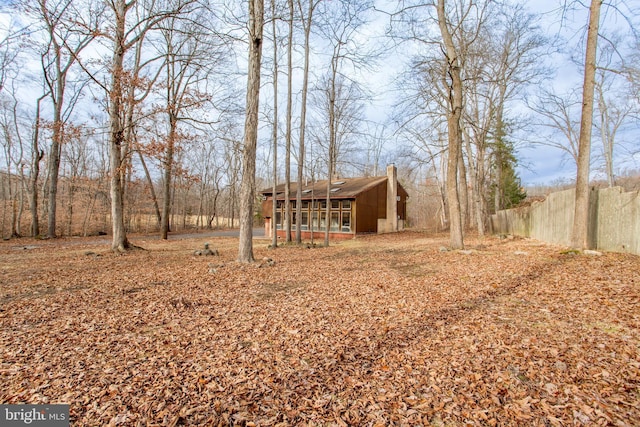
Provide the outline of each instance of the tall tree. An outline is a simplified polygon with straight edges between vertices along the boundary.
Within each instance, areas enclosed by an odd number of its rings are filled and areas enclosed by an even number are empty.
[[[127,110],[129,106],[126,101],[127,89],[125,62],[125,56],[143,41],[149,31],[156,28],[159,23],[166,19],[179,13],[190,4],[190,0],[181,1],[166,9],[153,3],[149,4],[139,4],[135,1],[116,0],[108,3],[113,21],[112,31],[107,34],[112,43],[112,55],[109,72],[111,81],[106,89],[108,94],[109,138],[110,189],[111,203],[112,238],[112,250],[122,252],[130,249],[131,245],[127,237],[124,218],[124,186],[123,171],[126,165],[129,143],[127,139],[127,132],[133,124],[126,122]],[[131,11],[136,11],[136,19],[126,18]]]
[[[369,1],[352,2],[347,0],[321,3],[324,7],[321,11],[323,21],[319,28],[320,33],[328,44],[327,49],[332,53],[321,89],[324,94],[323,103],[326,102],[327,121],[326,126],[328,134],[327,161],[327,170],[326,223],[324,241],[325,246],[329,246],[330,218],[330,200],[332,179],[335,172],[338,149],[340,110],[345,105],[339,100],[340,91],[344,89],[343,95],[348,91],[359,92],[359,86],[353,79],[349,79],[344,71],[344,67],[348,64],[366,68],[366,62],[374,60],[373,54],[357,45],[356,38],[366,21],[368,11],[372,5]]]
[[[450,26],[445,9],[445,0],[438,0],[437,7],[438,24],[442,37],[444,52],[447,62],[447,84],[449,88],[447,118],[448,140],[448,151],[447,174],[446,180],[450,227],[450,247],[454,249],[460,249],[464,248],[462,220],[458,184],[458,159],[461,154],[462,140],[461,120],[463,105],[463,91],[460,58],[450,30]]]
[[[258,124],[262,48],[263,42],[264,10],[264,0],[249,0],[249,20],[248,24],[249,48],[249,53],[247,83],[245,128],[243,146],[241,191],[240,196],[240,228],[238,261],[244,263],[250,263],[254,261],[252,236],[253,220],[253,209],[255,200],[255,179]]]
[[[602,144],[601,148],[603,156],[604,166],[608,186],[612,187],[616,184],[614,164],[614,149],[619,145],[618,134],[623,130],[634,110],[635,104],[632,100],[633,86],[631,88],[627,79],[621,86],[618,81],[621,77],[620,73],[611,73],[609,70],[616,66],[612,63],[613,49],[610,45],[600,51],[598,61],[600,65],[597,71],[595,88],[597,109],[597,118],[595,126],[599,132]]]
[[[219,54],[213,44],[207,42],[203,24],[199,22],[202,18],[201,11],[192,11],[191,15],[172,16],[163,21],[160,25],[160,30],[163,38],[165,81],[163,86],[166,118],[166,141],[162,160],[163,168],[162,194],[163,198],[160,234],[161,239],[167,239],[169,228],[169,219],[171,212],[171,189],[175,163],[174,154],[184,136],[179,129],[179,124],[193,121],[193,116],[207,101],[211,97],[199,88],[207,77],[210,65]]]
[[[271,0],[271,18],[273,38],[273,91],[274,95],[272,138],[273,162],[272,176],[273,182],[272,192],[273,196],[271,224],[272,241],[271,246],[273,249],[277,248],[277,215],[278,209],[276,197],[276,190],[278,179],[278,167],[277,163],[278,141],[278,124],[279,120],[278,109],[278,84],[279,72],[278,49],[277,21],[276,16],[276,0]]]
[[[125,108],[123,98],[125,91],[123,84],[125,53],[140,40],[145,34],[141,33],[131,40],[127,40],[126,17],[135,3],[128,3],[124,0],[115,0],[111,5],[114,18],[114,32],[112,36],[113,48],[111,66],[111,81],[109,89],[108,113],[109,117],[109,161],[111,175],[110,183],[112,233],[112,250],[121,252],[125,251],[131,247],[126,235],[124,220],[124,192],[122,174],[125,154],[123,150],[125,130],[123,124]]]
[[[47,94],[42,94],[36,101],[35,116],[33,120],[31,139],[31,159],[29,177],[29,182],[27,188],[31,217],[31,236],[36,237],[40,235],[40,229],[38,205],[38,189],[40,169],[40,163],[44,156],[44,152],[40,147],[40,133],[41,121],[40,117],[41,109],[41,103]]]
[[[510,164],[509,174],[516,172],[511,163],[515,149],[511,143],[504,143],[514,128],[514,123],[523,123],[522,119],[510,122],[507,127],[509,105],[524,93],[524,88],[539,83],[549,74],[542,64],[542,58],[547,41],[542,35],[538,23],[539,18],[528,12],[523,5],[506,3],[493,5],[485,23],[480,28],[479,37],[465,56],[466,69],[465,76],[465,86],[467,97],[464,120],[465,142],[469,167],[474,212],[478,233],[483,236],[485,224],[488,219],[488,202],[485,198],[487,185],[487,167],[494,167],[496,179],[490,183],[496,190],[494,203],[501,205],[500,196],[509,192],[499,187],[505,182],[500,171],[503,164]]]
[[[22,165],[24,154],[24,149],[20,135],[18,121],[18,101],[15,95],[15,88],[11,89],[12,94],[11,98],[0,97],[0,144],[4,155],[6,175],[8,177],[6,188],[8,191],[7,198],[10,203],[10,237],[19,237],[21,233],[18,213],[19,209],[19,196],[21,193],[21,181],[19,178],[22,174],[21,163]]]
[[[80,54],[97,36],[102,14],[102,6],[91,2],[82,5],[68,0],[59,0],[52,2],[44,0],[38,0],[33,4],[26,3],[25,8],[29,14],[42,23],[44,36],[43,48],[41,52],[41,68],[51,102],[53,115],[51,124],[52,133],[47,166],[48,170],[48,210],[47,237],[56,237],[56,219],[58,182],[60,165],[61,149],[64,139],[65,123],[74,107],[74,102],[65,103],[65,97],[68,86],[69,75]]]
[[[578,154],[574,219],[572,233],[572,244],[573,248],[585,249],[589,247],[588,233],[589,225],[589,182],[591,151],[591,136],[593,117],[597,43],[599,28],[600,11],[603,0],[591,0],[589,15],[589,24],[587,34],[582,102],[582,110]]]
[[[292,87],[293,77],[293,49],[294,13],[293,0],[288,0],[289,15],[287,21],[288,25],[287,48],[287,102],[285,140],[285,182],[284,201],[285,209],[284,220],[285,242],[291,242],[292,220],[292,216],[290,198],[291,170],[292,127],[293,111],[292,103],[293,99],[293,91]]]
[[[38,193],[40,169],[40,164],[45,154],[40,147],[40,130],[42,125],[40,115],[42,102],[49,95],[45,87],[42,94],[36,99],[34,117],[30,126],[24,126],[31,128],[30,137],[30,160],[25,185],[29,201],[29,208],[31,216],[31,228],[30,232],[32,237],[40,236],[40,226],[38,204]],[[11,96],[15,99],[17,95],[15,89],[26,84],[18,78],[23,64],[18,43],[23,36],[21,31],[10,29],[7,36],[0,41],[0,96],[4,95],[6,82],[11,79]],[[22,132],[18,125],[17,115],[14,119],[17,137],[22,139]]]
[[[314,11],[316,6],[320,0],[308,0],[308,7],[306,17],[303,11],[302,5],[302,1],[298,0],[297,5],[298,5],[304,32],[304,59],[303,80],[300,119],[298,157],[298,163],[297,180],[300,184],[297,189],[296,196],[296,217],[302,220],[302,188],[301,184],[304,178],[305,158],[306,117],[307,111],[307,102],[309,78],[310,48],[310,37]],[[301,229],[300,224],[296,229],[296,243],[302,244]]]

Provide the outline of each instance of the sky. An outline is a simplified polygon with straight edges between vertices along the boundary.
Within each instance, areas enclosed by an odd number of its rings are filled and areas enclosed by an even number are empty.
[[[560,94],[574,89],[579,90],[582,85],[582,70],[569,60],[571,54],[581,61],[585,54],[581,51],[588,18],[588,2],[579,3],[563,0],[539,0],[526,2],[530,12],[541,16],[541,26],[549,38],[560,38],[566,40],[565,52],[551,55],[545,59],[557,70],[553,78],[547,81],[548,87]],[[565,151],[552,147],[530,143],[530,140],[553,138],[564,141],[565,137],[559,134],[553,135],[546,134],[540,128],[530,128],[525,131],[511,136],[516,144],[519,163],[517,170],[523,185],[527,186],[563,184],[573,182],[576,171],[574,160]],[[626,19],[613,9],[604,5],[601,14],[601,31],[608,35],[615,29],[627,31],[629,27]],[[391,57],[378,72],[375,79],[385,82],[383,87],[403,68],[403,60]],[[633,169],[640,170],[640,154],[633,155],[620,149],[617,155],[617,163],[620,171]],[[630,145],[635,144],[636,151],[640,151],[640,146],[635,135],[640,131],[636,118],[635,125],[630,125],[619,133],[620,140]],[[592,139],[594,164],[592,171],[592,178],[602,177],[602,173],[597,167],[600,154],[599,136],[595,130]],[[384,102],[381,96],[369,106],[369,115],[377,116]],[[619,10],[626,11],[640,8],[640,0],[627,0]],[[373,26],[384,25],[385,16],[379,16]],[[518,115],[529,115],[531,111],[521,106]],[[572,5],[563,16],[561,6],[565,3]],[[394,2],[379,0],[379,4],[386,4],[388,8]],[[576,110],[578,117],[580,112]]]
[[[564,23],[558,19],[559,0],[547,0],[538,2],[530,2],[530,9],[535,12],[540,11],[543,15],[543,21],[548,34],[559,35],[567,40],[565,53],[555,55],[552,59],[553,65],[557,66],[557,72],[549,85],[559,93],[565,93],[570,90],[577,90],[580,94],[584,78],[581,69],[569,60],[569,53],[582,62],[585,54],[583,46],[588,18],[587,2],[583,2],[586,6],[578,4],[566,14]],[[525,144],[518,150],[521,164],[518,170],[524,185],[571,183],[575,180],[576,169],[574,160],[565,152],[551,147]],[[640,8],[640,0],[627,0],[623,2],[608,2],[623,6],[615,8],[603,3],[601,11],[599,47],[604,46],[615,39],[614,32],[628,33],[631,29],[629,20],[635,19],[636,30],[638,24],[637,15],[628,11]],[[619,130],[616,139],[614,169],[618,175],[630,170],[640,171],[640,144],[637,137],[640,127],[637,118],[628,120],[626,125]],[[602,146],[600,134],[597,129],[593,129],[592,138],[592,156],[591,179],[606,179],[600,160],[602,156]],[[617,43],[616,47],[624,57],[626,47],[623,43]],[[555,138],[566,140],[562,135],[556,134]],[[580,111],[577,107],[575,111],[579,117]],[[595,113],[594,124],[599,119]]]

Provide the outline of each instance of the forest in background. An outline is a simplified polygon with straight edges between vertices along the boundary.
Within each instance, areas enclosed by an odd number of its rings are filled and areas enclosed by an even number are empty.
[[[585,28],[566,39],[542,26],[544,16],[514,2],[468,1],[448,2],[441,17],[435,3],[367,1],[275,0],[266,3],[256,186],[259,190],[277,182],[324,179],[328,176],[379,176],[386,163],[397,163],[401,182],[410,193],[409,222],[416,227],[439,230],[449,228],[448,179],[450,62],[444,54],[440,22],[447,22],[458,55],[464,101],[460,116],[460,149],[456,175],[464,227],[484,233],[490,213],[520,203],[526,194],[539,196],[537,188],[524,189],[517,170],[528,165],[518,154],[525,145],[566,154],[567,168],[578,162],[581,84],[547,85],[548,81],[562,82],[567,69],[558,69],[559,57],[581,70],[584,60]],[[110,234],[115,187],[127,232],[149,232],[237,225],[242,164],[247,37],[247,12],[243,2],[181,0],[126,2],[25,0],[3,3],[0,38],[0,94],[2,237]],[[638,139],[632,136],[638,125],[638,50],[636,2],[616,2],[603,16],[596,77],[592,159],[593,174],[607,185],[632,186],[637,173]],[[575,2],[553,11],[556,23],[581,28],[584,8]],[[550,189],[573,183],[549,182]]]

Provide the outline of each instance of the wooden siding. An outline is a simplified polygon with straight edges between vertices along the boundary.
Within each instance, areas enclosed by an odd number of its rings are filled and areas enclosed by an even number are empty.
[[[377,226],[378,218],[386,218],[386,201],[387,185],[385,181],[366,191],[358,195],[355,202],[355,219],[356,233],[373,233],[377,232]]]
[[[262,216],[265,218],[270,218],[273,212],[273,198],[270,197],[265,200],[263,200],[261,208],[262,210]]]

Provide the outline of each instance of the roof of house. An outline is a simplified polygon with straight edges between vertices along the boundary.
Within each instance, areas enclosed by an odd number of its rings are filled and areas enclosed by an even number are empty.
[[[389,177],[385,176],[349,178],[336,178],[331,181],[331,198],[338,199],[347,199],[354,198],[360,194],[386,181]],[[327,180],[322,180],[302,186],[302,200],[319,199],[325,199],[327,195]],[[284,194],[285,184],[280,184],[276,186],[276,199],[284,199]],[[290,199],[295,199],[298,187],[297,182],[290,183]],[[273,187],[262,190],[260,193],[266,196],[271,196],[273,193]],[[401,189],[402,187],[398,184]]]

